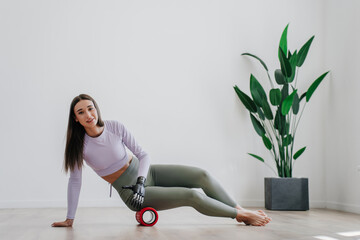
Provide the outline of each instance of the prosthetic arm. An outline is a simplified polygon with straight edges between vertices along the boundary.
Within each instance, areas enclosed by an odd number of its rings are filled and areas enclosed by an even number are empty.
[[[142,176],[139,176],[135,185],[129,186],[124,186],[121,188],[126,189],[130,189],[132,190],[134,194],[130,204],[131,204],[131,206],[139,210],[140,210],[144,201],[145,192],[145,188],[144,183],[145,185],[146,178]]]

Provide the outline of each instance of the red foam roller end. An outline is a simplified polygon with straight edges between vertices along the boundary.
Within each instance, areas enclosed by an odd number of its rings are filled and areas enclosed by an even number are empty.
[[[158,220],[158,215],[157,211],[153,208],[149,207],[146,207],[137,212],[135,216],[137,221],[142,225],[145,226],[152,226],[156,224]],[[144,219],[144,214],[147,212],[149,212],[151,216],[151,219]]]

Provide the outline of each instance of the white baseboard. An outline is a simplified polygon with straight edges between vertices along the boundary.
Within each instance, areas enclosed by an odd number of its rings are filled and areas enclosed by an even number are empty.
[[[360,214],[360,205],[350,204],[346,204],[334,202],[329,202],[318,200],[314,200],[309,202],[310,208],[323,208],[348,212]],[[246,207],[264,207],[266,203],[262,200],[242,200],[244,201],[240,201],[240,205]]]
[[[360,214],[360,205],[350,204],[346,204],[334,202],[326,202],[326,208],[336,210],[348,212]]]
[[[265,207],[265,201],[263,200],[240,200],[240,205],[244,207],[261,207],[261,208]],[[326,203],[323,201],[314,200],[309,202],[310,208],[326,208]]]
[[[310,209],[313,208],[326,208],[326,203],[325,201],[315,200],[314,201],[310,201],[309,204]]]

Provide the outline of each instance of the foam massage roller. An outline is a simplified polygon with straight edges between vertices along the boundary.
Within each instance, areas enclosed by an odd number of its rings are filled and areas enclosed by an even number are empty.
[[[149,207],[145,207],[147,208],[144,208],[139,211],[137,211],[135,215],[136,219],[141,225],[146,226],[152,226],[156,224],[158,220],[158,215],[157,211],[153,208]]]

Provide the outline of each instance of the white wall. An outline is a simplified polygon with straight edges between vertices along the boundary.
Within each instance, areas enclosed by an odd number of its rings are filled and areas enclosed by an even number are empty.
[[[360,115],[358,109],[360,82],[359,64],[360,52],[360,33],[357,24],[360,20],[359,12],[360,8],[360,2],[355,0],[349,1],[337,1],[333,0],[326,2],[326,17],[325,25],[326,27],[325,44],[327,50],[324,56],[324,65],[331,69],[331,78],[326,90],[324,120],[324,167],[326,170],[326,206],[330,208],[360,213],[360,171],[357,171],[357,166],[360,166],[360,155],[359,151],[360,137],[359,138],[360,127],[358,121]]]
[[[299,48],[315,33],[316,37],[299,77],[300,86],[304,91],[316,77],[329,68],[335,70],[336,64],[324,65],[324,56],[326,49],[324,1],[269,1],[265,0],[231,1],[167,1],[1,1],[0,6],[0,101],[2,111],[0,129],[1,134],[0,143],[0,207],[29,207],[66,206],[67,176],[61,172],[69,103],[78,93],[87,93],[93,96],[100,106],[103,118],[120,120],[131,130],[141,144],[150,154],[154,163],[177,163],[203,167],[212,173],[243,206],[263,206],[263,176],[273,176],[272,172],[259,162],[249,157],[246,153],[253,152],[271,159],[252,128],[248,114],[237,98],[232,88],[235,84],[249,93],[249,74],[254,73],[267,87],[267,80],[259,64],[239,55],[244,52],[251,52],[262,57],[272,71],[278,68],[277,57],[277,47],[282,30],[289,23],[289,45],[291,49]],[[296,148],[308,146],[307,150],[295,165],[294,177],[309,177],[311,207],[325,207],[329,191],[325,194],[325,171],[328,180],[333,173],[326,167],[330,166],[324,157],[327,153],[323,136],[337,126],[323,124],[327,92],[336,81],[327,79],[313,98],[305,112],[297,136]],[[112,199],[108,199],[108,185],[88,167],[84,172],[80,206],[117,206],[123,205],[115,193]]]

